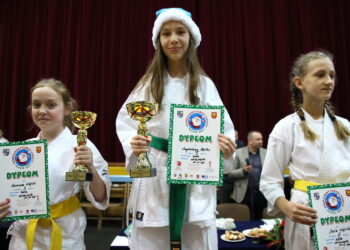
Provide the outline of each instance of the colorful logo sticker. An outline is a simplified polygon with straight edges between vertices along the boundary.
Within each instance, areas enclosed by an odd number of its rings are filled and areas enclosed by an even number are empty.
[[[217,118],[217,112],[212,112],[211,115],[212,118],[215,119]]]
[[[186,125],[189,129],[190,131],[195,132],[200,132],[204,130],[207,126],[208,124],[208,120],[205,114],[199,111],[193,111],[187,116],[186,121]]]
[[[184,117],[183,116],[183,111],[177,111],[177,116],[180,118]]]
[[[37,146],[36,148],[36,152],[39,153],[41,153],[41,149],[42,147],[41,146]]]
[[[314,195],[315,200],[319,200],[320,198],[320,194],[317,192],[315,192]]]
[[[20,147],[22,148],[18,148],[14,153],[12,157],[12,159],[15,165],[20,169],[24,169],[29,167],[33,161],[34,160],[34,156],[33,153],[30,148],[24,147]]]
[[[345,191],[347,196],[350,196],[350,190],[347,190]]]
[[[4,156],[8,156],[10,153],[10,149],[3,149],[3,154]]]
[[[324,194],[323,203],[324,207],[330,212],[333,213],[337,213],[341,211],[343,206],[344,206],[344,202],[343,198],[341,194],[335,190],[329,190]]]

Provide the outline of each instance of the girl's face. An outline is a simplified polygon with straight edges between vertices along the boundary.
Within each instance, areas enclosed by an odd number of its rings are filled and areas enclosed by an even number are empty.
[[[330,99],[334,89],[335,85],[335,72],[333,62],[329,58],[325,57],[325,58],[316,59],[309,62],[306,66],[306,74],[302,77],[296,77],[294,80],[295,84],[302,92],[304,101],[322,102],[326,101]]]
[[[160,32],[160,42],[164,53],[170,62],[177,62],[185,59],[184,55],[185,55],[188,48],[190,39],[190,35],[187,27],[180,22],[176,21],[169,21],[164,24]]]
[[[64,117],[69,114],[69,111],[66,109],[60,94],[50,87],[45,86],[35,89],[32,93],[32,118],[35,124],[40,128],[42,132],[57,135],[64,129]]]

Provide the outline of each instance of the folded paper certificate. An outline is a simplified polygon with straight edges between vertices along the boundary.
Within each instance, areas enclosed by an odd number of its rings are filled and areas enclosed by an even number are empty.
[[[219,185],[222,185],[223,156],[219,149],[218,134],[224,134],[224,106],[204,106],[184,105],[172,104],[171,107],[168,152],[168,162],[167,183],[184,184]]]
[[[328,184],[316,186],[308,186],[308,193],[311,207],[317,210],[317,222],[313,227],[314,237],[316,249],[322,250],[326,249],[331,250],[350,249],[350,183],[339,183],[335,184]]]
[[[23,219],[46,218],[50,217],[50,205],[48,179],[47,152],[47,144],[46,140],[39,140],[35,141],[28,141],[0,144],[0,200],[3,201],[10,198],[10,209],[11,213],[6,217],[0,220],[5,221],[10,221]]]

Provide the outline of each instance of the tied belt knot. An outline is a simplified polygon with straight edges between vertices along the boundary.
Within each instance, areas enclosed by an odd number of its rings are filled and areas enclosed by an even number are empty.
[[[26,233],[26,238],[27,246],[28,250],[32,250],[34,242],[35,230],[38,223],[41,226],[45,226],[47,227],[52,226],[51,238],[50,245],[50,250],[62,250],[62,233],[61,229],[54,220],[58,218],[63,217],[75,211],[80,208],[80,204],[78,199],[76,196],[72,196],[72,197],[66,200],[54,205],[50,206],[50,214],[51,214],[50,218],[40,219],[33,219],[29,220],[29,222]]]

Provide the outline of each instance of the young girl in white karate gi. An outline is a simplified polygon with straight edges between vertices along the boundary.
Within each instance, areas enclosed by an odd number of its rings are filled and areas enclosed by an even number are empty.
[[[135,178],[133,181],[131,198],[129,200],[129,206],[133,214],[133,225],[130,244],[131,249],[169,249],[170,242],[169,231],[169,220],[173,220],[169,213],[169,202],[171,189],[166,182],[167,164],[168,153],[155,148],[149,143],[156,139],[137,135],[137,123],[128,116],[125,104],[134,101],[156,101],[159,105],[159,111],[147,124],[150,134],[164,141],[168,139],[170,111],[170,104],[223,105],[214,83],[204,73],[198,61],[196,48],[200,45],[201,35],[198,27],[193,21],[189,12],[179,8],[161,9],[156,13],[157,17],[154,24],[152,41],[156,51],[150,66],[122,107],[116,120],[117,133],[123,147],[126,158],[126,165],[128,169],[134,168],[139,154],[147,152],[152,165],[157,169],[157,176],[148,178]],[[185,249],[217,249],[218,245],[215,221],[216,195],[216,187],[209,185],[187,185],[187,197],[185,203],[184,223],[182,229],[182,241],[172,242],[172,248],[181,247]],[[233,159],[233,155],[236,146],[234,142],[235,137],[233,123],[225,109],[225,135],[219,135],[218,142],[225,158],[225,167],[228,168]]]
[[[8,233],[12,235],[9,248],[14,250],[23,249],[63,249],[72,250],[85,249],[84,240],[84,232],[86,225],[86,217],[84,212],[80,206],[76,196],[81,187],[81,183],[77,181],[65,181],[65,174],[70,171],[74,163],[79,164],[85,164],[93,176],[92,182],[84,182],[84,189],[86,198],[98,209],[106,209],[109,203],[110,182],[107,173],[107,163],[103,158],[93,143],[88,140],[86,146],[81,146],[77,147],[76,135],[72,134],[69,128],[73,128],[70,118],[70,114],[74,109],[76,105],[74,99],[72,99],[68,90],[60,81],[53,79],[45,79],[38,82],[31,90],[31,104],[30,108],[33,121],[40,129],[40,132],[36,139],[46,139],[48,142],[48,161],[51,216],[55,216],[50,222],[48,219],[30,220],[26,220],[14,221]]]
[[[308,185],[345,182],[350,181],[350,155],[349,132],[350,126],[349,121],[334,114],[329,100],[334,90],[336,76],[332,55],[324,51],[314,51],[298,57],[291,71],[290,82],[292,97],[292,102],[295,112],[279,121],[274,128],[269,137],[267,152],[261,176],[260,187],[268,201],[268,213],[273,214],[280,210],[286,215],[285,230],[285,245],[287,250],[315,249],[310,232],[310,228],[317,220],[317,211],[309,207],[309,203],[306,189]],[[283,176],[285,167],[289,167],[291,178],[294,182],[294,187],[291,192],[291,201],[286,200],[283,190]]]

